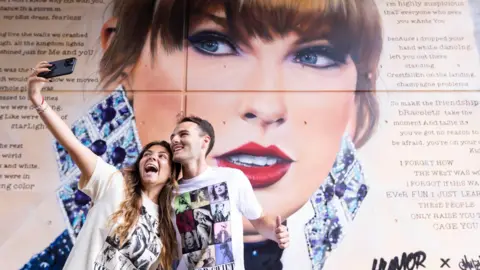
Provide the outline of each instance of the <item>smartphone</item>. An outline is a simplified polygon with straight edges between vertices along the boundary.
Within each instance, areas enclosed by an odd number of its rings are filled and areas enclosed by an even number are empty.
[[[52,66],[49,67],[51,71],[47,72],[43,72],[39,74],[38,73],[38,77],[49,78],[57,77],[71,74],[74,70],[76,63],[77,59],[73,57],[74,58],[68,58],[51,62],[49,62]]]

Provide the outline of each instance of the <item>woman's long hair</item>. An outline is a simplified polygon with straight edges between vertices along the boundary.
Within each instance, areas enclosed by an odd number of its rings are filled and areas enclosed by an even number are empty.
[[[169,155],[171,170],[171,174],[161,191],[158,199],[159,211],[159,218],[158,232],[163,245],[160,254],[160,263],[163,269],[168,269],[172,266],[173,260],[178,257],[177,250],[177,241],[174,226],[171,220],[172,212],[172,203],[177,190],[177,183],[176,181],[180,171],[180,166],[172,161],[172,153],[169,142],[164,141],[154,141],[147,144],[143,149],[137,158],[133,166],[122,170],[126,185],[125,194],[125,200],[120,204],[120,208],[112,216],[110,222],[113,224],[120,223],[114,230],[113,235],[116,235],[120,241],[120,246],[123,246],[128,239],[129,234],[136,224],[140,215],[140,211],[142,204],[142,185],[139,164],[145,152],[153,146],[158,145],[162,146],[168,151]]]

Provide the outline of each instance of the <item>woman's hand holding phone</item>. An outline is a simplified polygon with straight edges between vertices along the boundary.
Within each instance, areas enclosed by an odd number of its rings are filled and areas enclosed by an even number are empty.
[[[42,88],[44,87],[45,83],[50,81],[50,80],[37,75],[43,72],[48,72],[50,71],[49,67],[53,66],[49,62],[45,61],[40,61],[33,69],[32,67],[32,72],[28,78],[28,97],[33,104],[33,105],[37,107],[41,105],[43,98],[41,92]]]

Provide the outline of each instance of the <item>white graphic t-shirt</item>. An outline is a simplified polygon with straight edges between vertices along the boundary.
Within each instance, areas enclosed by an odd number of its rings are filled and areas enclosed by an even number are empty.
[[[149,270],[159,268],[159,260],[162,244],[158,232],[158,206],[149,199],[146,195],[142,194],[142,203],[141,214],[136,226],[130,233],[126,242],[120,248],[118,238],[112,235],[113,228],[107,226],[112,214],[118,209],[125,196],[125,187],[123,175],[113,166],[98,157],[94,172],[90,181],[80,190],[92,198],[93,206],[89,211],[86,221],[75,242],[72,250],[64,267],[67,270],[73,269],[84,270],[90,269],[99,270],[131,270],[136,269]]]
[[[243,230],[242,215],[250,220],[259,219],[262,214],[262,209],[255,195],[248,179],[240,170],[228,168],[214,167],[209,167],[206,171],[194,178],[179,181],[179,194],[174,201],[174,222],[176,226],[179,251],[182,256],[177,269],[182,270],[204,269],[213,270],[244,270],[243,237]]]

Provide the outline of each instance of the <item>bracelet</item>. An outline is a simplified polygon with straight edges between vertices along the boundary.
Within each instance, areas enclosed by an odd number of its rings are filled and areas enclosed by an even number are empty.
[[[48,104],[44,103],[46,104],[44,106],[40,106],[36,108],[37,113],[40,113],[38,114],[42,113],[49,107]],[[43,102],[42,103],[43,105]]]
[[[38,109],[42,108],[45,100],[44,101],[44,97],[42,95],[42,100],[41,104],[33,108],[38,111]]]

